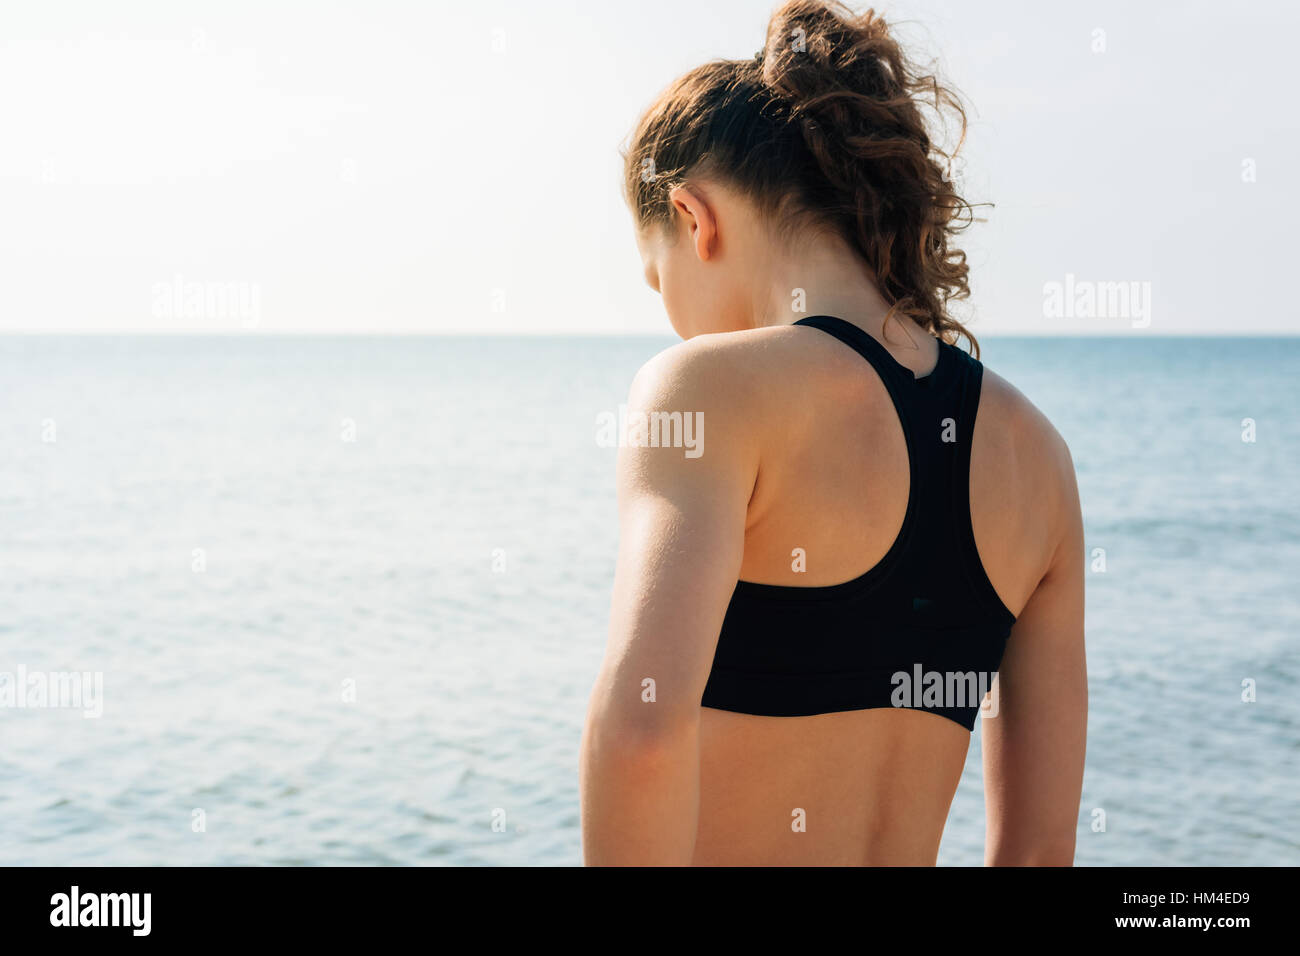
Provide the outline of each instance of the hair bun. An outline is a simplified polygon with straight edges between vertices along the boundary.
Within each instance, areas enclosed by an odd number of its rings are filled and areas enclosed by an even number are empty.
[[[762,65],[763,82],[776,94],[796,105],[824,94],[840,91],[875,97],[893,98],[904,93],[898,80],[901,70],[890,72],[891,53],[896,53],[897,47],[889,37],[887,25],[872,9],[858,15],[841,3],[816,0],[790,0],[775,11],[769,21]]]

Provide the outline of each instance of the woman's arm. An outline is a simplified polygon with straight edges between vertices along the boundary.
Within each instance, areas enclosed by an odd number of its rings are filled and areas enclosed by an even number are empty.
[[[727,410],[744,404],[727,391],[727,376],[710,357],[708,348],[689,343],[673,348],[647,365],[634,381],[628,410],[679,412],[696,426],[699,412],[708,428],[694,439],[707,438],[698,457],[688,457],[684,447],[622,447],[618,456],[620,540],[607,651],[591,697],[581,756],[582,825],[585,861],[593,865],[648,864],[688,865],[693,855],[698,816],[700,703],[725,611],[740,571],[747,506],[756,475],[756,457],[745,434],[749,430]]]
[[[1053,462],[1059,494],[1057,545],[1048,569],[1014,625],[998,677],[998,715],[981,722],[986,812],[986,865],[1073,865],[1087,732],[1087,682],[1084,640],[1084,542],[1077,486],[1068,450],[1058,437],[1057,461]]]

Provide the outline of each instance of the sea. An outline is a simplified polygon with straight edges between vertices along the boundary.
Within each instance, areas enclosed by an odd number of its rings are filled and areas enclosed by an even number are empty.
[[[629,337],[413,337],[0,335],[0,865],[577,865],[581,860],[576,762],[586,701],[604,647],[616,543],[613,449],[598,440],[598,420],[616,412],[638,367],[673,340]],[[1089,736],[1075,860],[1080,865],[1300,865],[1300,339],[1132,337],[982,339],[983,360],[1047,413],[1069,444],[1077,468],[1086,529]],[[979,865],[984,848],[979,726],[938,854],[940,865]]]

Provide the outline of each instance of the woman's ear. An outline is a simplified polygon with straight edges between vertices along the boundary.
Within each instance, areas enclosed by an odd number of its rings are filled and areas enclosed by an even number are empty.
[[[702,261],[707,261],[716,254],[718,240],[716,219],[712,208],[700,191],[684,185],[677,185],[670,191],[668,197],[676,213],[687,230],[698,258]]]

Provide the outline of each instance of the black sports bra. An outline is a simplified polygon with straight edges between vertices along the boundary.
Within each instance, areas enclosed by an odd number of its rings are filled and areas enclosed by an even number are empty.
[[[999,598],[980,561],[972,527],[969,503],[970,451],[980,393],[983,365],[959,348],[940,341],[938,363],[931,374],[918,379],[870,335],[842,319],[812,315],[796,322],[825,331],[858,352],[883,380],[900,419],[910,462],[909,497],[901,530],[882,561],[854,580],[823,587],[782,586],[739,581],[727,608],[702,706],[748,714],[786,717],[890,707],[907,707],[942,715],[972,730],[984,693],[990,689],[1015,617]]]

